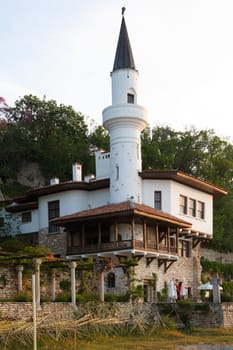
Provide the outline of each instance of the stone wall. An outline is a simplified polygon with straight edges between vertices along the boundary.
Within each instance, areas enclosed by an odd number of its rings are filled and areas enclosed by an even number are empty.
[[[1,267],[0,270],[0,299],[3,298],[9,298],[15,295],[17,290],[18,281],[17,280],[17,273],[15,269],[7,267]]]
[[[56,255],[60,255],[61,257],[65,257],[67,249],[66,244],[67,238],[66,234],[63,230],[59,228],[59,232],[51,233],[48,232],[48,228],[44,228],[39,231],[38,240],[39,244],[51,249],[52,253]]]
[[[28,302],[0,302],[0,320],[19,321],[32,321],[32,303]],[[75,316],[75,310],[74,306],[70,303],[61,303],[63,302],[55,303],[41,303],[41,307],[37,313],[37,317],[41,318],[46,317],[47,319],[49,315],[56,319],[62,320],[67,319],[73,319]]]
[[[165,304],[159,305],[147,303],[139,303],[135,304],[129,303],[115,303],[114,315],[120,319],[130,319],[133,313],[136,315],[146,315],[151,320],[156,320],[158,315],[158,310],[161,316],[165,308],[171,316],[171,311],[177,309],[176,318],[177,322],[177,315],[187,314],[189,323],[193,327],[211,328],[220,327],[233,327],[233,303],[213,304],[193,304],[188,306],[176,304]],[[40,318],[46,317],[46,320],[60,320],[69,319],[71,320],[77,318],[79,307],[74,307],[72,303],[41,303],[41,307],[37,313],[37,317]],[[0,303],[0,319],[13,321],[15,320],[32,321],[32,303],[25,302],[11,303],[6,302],[4,303]],[[209,307],[206,309],[205,305]]]
[[[210,261],[214,261],[227,264],[233,264],[233,253],[225,253],[216,251],[211,249],[201,248],[200,252],[200,256],[202,256]]]

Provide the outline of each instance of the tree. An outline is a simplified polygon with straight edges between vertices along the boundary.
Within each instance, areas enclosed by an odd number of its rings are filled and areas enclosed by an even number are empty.
[[[97,149],[102,149],[106,151],[110,149],[110,139],[108,131],[101,126],[99,126],[94,130],[95,131],[88,136],[89,140],[90,148],[94,151]]]
[[[15,102],[15,108],[7,108],[5,115],[7,126],[0,128],[0,168],[5,168],[17,170],[22,160],[38,162],[42,171],[47,178],[57,176],[62,180],[70,180],[71,168],[72,162],[77,162],[83,163],[85,171],[90,172],[90,158],[89,145],[87,135],[87,127],[84,121],[84,116],[80,113],[76,112],[71,106],[59,105],[53,100],[46,101],[45,99],[41,100],[37,96],[28,95]]]

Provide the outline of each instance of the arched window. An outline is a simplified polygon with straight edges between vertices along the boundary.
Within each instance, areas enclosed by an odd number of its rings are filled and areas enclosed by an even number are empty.
[[[115,274],[112,272],[111,271],[108,275],[108,288],[114,288],[115,286]]]

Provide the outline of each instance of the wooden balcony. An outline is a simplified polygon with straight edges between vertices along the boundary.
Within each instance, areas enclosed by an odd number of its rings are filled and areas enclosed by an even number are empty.
[[[156,244],[156,242],[146,242],[138,240],[120,240],[122,241],[111,242],[107,242],[92,244],[86,244],[82,246],[71,246],[67,248],[67,255],[76,255],[95,254],[107,252],[111,253],[112,252],[134,250],[145,252],[150,252],[162,254],[167,254],[178,255],[178,248],[165,245],[161,244]]]

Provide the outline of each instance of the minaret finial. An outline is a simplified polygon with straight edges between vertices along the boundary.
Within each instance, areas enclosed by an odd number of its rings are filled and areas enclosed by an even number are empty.
[[[125,7],[122,7],[122,16],[124,16],[124,13],[126,9]]]

